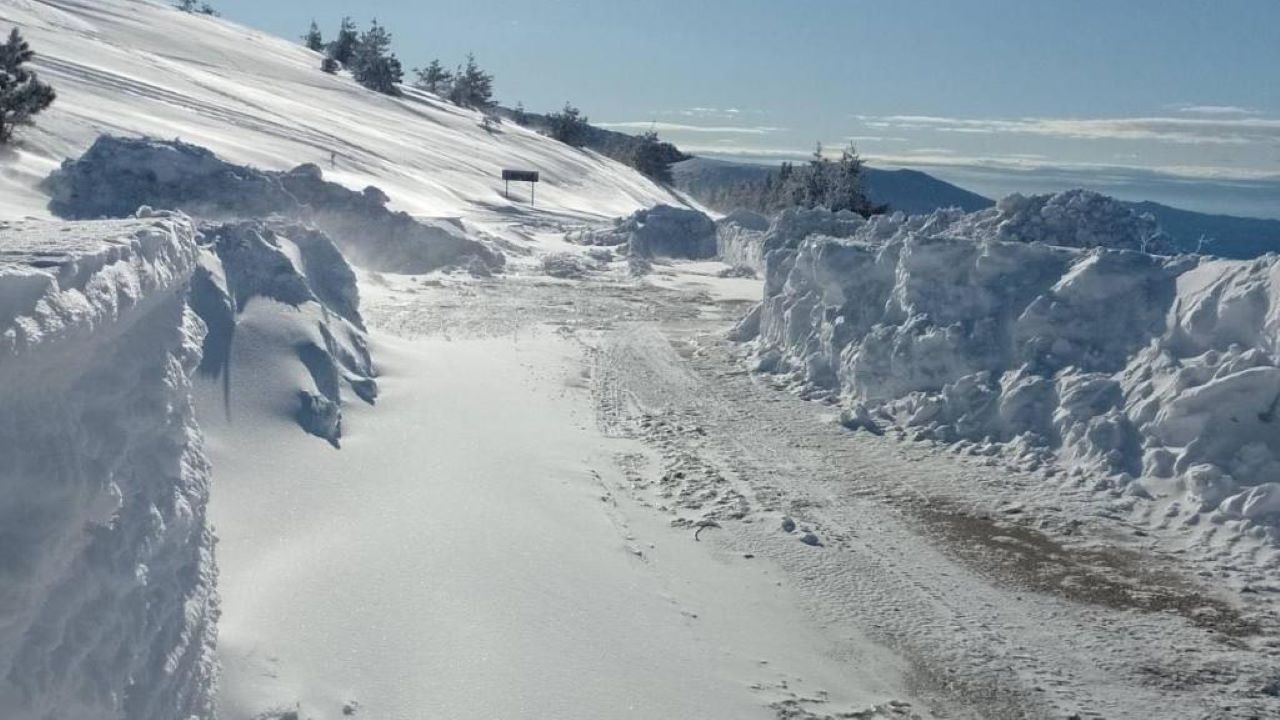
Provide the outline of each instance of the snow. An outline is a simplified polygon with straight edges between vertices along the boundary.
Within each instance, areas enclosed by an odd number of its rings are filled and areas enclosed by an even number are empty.
[[[406,87],[405,98],[391,98],[367,91],[344,74],[329,75],[319,71],[321,56],[290,40],[274,37],[219,18],[183,13],[158,0],[6,0],[0,7],[0,25],[20,27],[37,53],[36,70],[57,89],[59,99],[25,135],[14,157],[6,159],[0,177],[0,217],[46,216],[46,201],[36,185],[66,158],[81,155],[102,133],[184,140],[205,147],[232,163],[281,172],[309,162],[324,168],[329,179],[352,189],[376,185],[390,197],[392,208],[427,217],[467,217],[474,223],[504,228],[528,212],[524,200],[503,198],[502,168],[540,170],[537,213],[593,220],[622,215],[674,198],[638,173],[590,151],[575,150],[508,122],[491,133],[480,127],[481,116]]]
[[[844,646],[797,609],[795,598],[739,555],[703,552],[707,546],[610,490],[623,481],[614,456],[648,452],[635,442],[604,436],[598,427],[575,341],[545,329],[513,337],[408,340],[376,335],[385,395],[376,409],[358,408],[341,453],[318,452],[286,424],[253,409],[276,361],[237,343],[232,424],[215,414],[203,420],[219,479],[212,512],[219,530],[224,606],[220,640],[226,671],[220,709],[231,720],[254,717],[265,708],[301,706],[303,715],[318,720],[340,718],[342,706],[355,700],[369,717],[642,717],[773,718],[748,684],[773,685],[780,676],[830,689],[833,702],[864,708],[901,695],[901,670],[890,655],[865,641]],[[204,386],[205,407],[217,406],[218,387]]]
[[[659,256],[677,258],[700,259],[710,258],[716,255],[716,227],[711,218],[699,210],[688,208],[679,208],[668,205],[659,205],[637,211],[628,217],[616,220],[613,226],[576,230],[566,234],[566,241],[582,245],[614,247],[625,246],[627,252],[634,256],[648,258]]]
[[[760,369],[793,375],[814,396],[839,396],[849,427],[907,427],[925,438],[1002,448],[1020,469],[1048,469],[1056,463],[1071,469],[1070,478],[1102,477],[1098,488],[1132,494],[1150,504],[1144,511],[1162,522],[1197,523],[1204,512],[1237,535],[1262,522],[1264,535],[1274,535],[1274,479],[1280,467],[1280,445],[1273,427],[1280,372],[1275,338],[1280,257],[1243,261],[1154,255],[1140,251],[1157,243],[1145,218],[1117,210],[1119,203],[1078,191],[1050,197],[1008,198],[992,210],[969,214],[945,210],[925,216],[876,217],[843,236],[784,234],[775,226],[759,239],[768,251],[765,300],[738,328],[738,337],[754,339]]]
[[[216,607],[212,538],[205,518],[210,476],[189,393],[189,377],[199,359],[201,323],[185,310],[184,285],[198,258],[192,224],[181,215],[100,223],[0,222],[0,407],[0,534],[0,704],[7,719],[89,719],[122,717],[161,720],[211,713]]]

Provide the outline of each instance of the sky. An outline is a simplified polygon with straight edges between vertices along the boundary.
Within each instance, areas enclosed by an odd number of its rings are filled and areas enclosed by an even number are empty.
[[[498,100],[543,112],[572,101],[597,124],[634,133],[652,128],[687,151],[711,157],[769,163],[806,157],[820,141],[832,153],[852,142],[870,165],[921,169],[990,196],[1084,186],[1131,199],[1152,199],[1198,210],[1280,218],[1280,0],[1073,0],[1067,3],[1020,0],[506,0],[213,0],[213,5],[229,18],[290,38],[300,35],[314,17],[327,35],[346,14],[362,25],[375,17],[393,32],[397,52],[407,67],[423,66],[433,58],[454,66],[470,51],[494,75]]]

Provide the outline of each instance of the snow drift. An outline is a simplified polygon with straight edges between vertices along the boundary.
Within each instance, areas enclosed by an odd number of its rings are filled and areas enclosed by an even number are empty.
[[[159,215],[151,218],[89,223],[0,223],[0,418],[0,634],[0,706],[8,719],[98,720],[104,718],[151,720],[212,716],[216,605],[211,534],[205,517],[210,477],[190,401],[189,378],[200,358],[201,324],[186,308],[186,283],[199,258],[193,226],[181,215]]]
[[[191,306],[210,329],[205,339],[201,373],[224,380],[224,413],[231,414],[230,381],[232,354],[243,313],[256,303],[252,315],[258,320],[244,330],[255,335],[256,350],[280,357],[294,356],[306,371],[281,378],[275,384],[297,396],[297,407],[292,413],[304,430],[337,446],[342,434],[343,384],[363,402],[374,403],[378,390],[359,306],[356,276],[332,241],[319,231],[297,224],[248,221],[201,227],[208,249],[192,279]]]
[[[714,257],[717,253],[715,224],[706,214],[696,210],[659,205],[654,207],[637,211],[628,217],[617,220],[613,226],[572,231],[566,234],[566,239],[572,243],[596,246],[624,246],[630,255],[640,257],[663,257],[698,259]]]
[[[1152,222],[1097,194],[1078,191],[1051,196],[1006,198],[994,209],[971,214],[947,210],[923,216],[880,216],[865,222],[844,218],[840,237],[822,234],[822,223],[797,222],[805,212],[784,214],[759,238],[766,260],[765,300],[736,328],[739,339],[752,339],[760,370],[792,374],[812,395],[839,397],[849,427],[904,426],[937,441],[966,443],[975,454],[1007,453],[1026,469],[1050,468],[1052,460],[1067,464],[1076,478],[1093,471],[1106,478],[1097,487],[1160,503],[1168,517],[1195,523],[1205,511],[1218,522],[1273,523],[1280,515],[1280,437],[1276,425],[1280,391],[1280,259],[1273,255],[1248,262],[1151,254],[1168,246]],[[804,235],[784,231],[787,225],[806,227]]]
[[[68,160],[42,184],[51,197],[49,208],[56,216],[68,218],[122,217],[132,215],[141,205],[181,210],[202,218],[235,219],[281,216],[316,226],[335,239],[356,263],[377,271],[416,274],[451,265],[478,263],[488,270],[502,267],[503,255],[467,237],[455,223],[416,220],[405,213],[386,209],[389,198],[375,186],[356,192],[324,180],[322,171],[316,165],[302,165],[288,172],[265,172],[224,162],[208,150],[182,142],[102,136],[79,160]]]

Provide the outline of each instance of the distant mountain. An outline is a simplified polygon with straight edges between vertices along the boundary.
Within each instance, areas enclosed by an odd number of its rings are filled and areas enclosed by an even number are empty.
[[[1151,213],[1163,229],[1187,250],[1195,250],[1199,245],[1205,253],[1231,258],[1251,258],[1270,252],[1280,252],[1280,220],[1261,219],[1199,213],[1170,207],[1152,201],[1125,203],[1139,213]],[[992,200],[917,170],[888,170],[864,167],[865,185],[871,200],[911,214],[928,213],[940,208],[959,207],[968,212],[993,206]],[[760,181],[777,167],[696,157],[672,166],[676,187],[704,202],[718,188],[750,181]]]
[[[891,208],[912,214],[927,213],[941,207],[959,207],[968,212],[983,209],[994,204],[992,200],[915,170],[888,170],[864,167],[864,181],[867,192],[872,202],[889,204]],[[753,181],[759,181],[777,168],[771,166],[742,163],[697,157],[672,166],[676,187],[701,200],[709,196],[711,189]]]
[[[1163,230],[1178,240],[1180,244],[1188,249],[1195,249],[1201,238],[1206,238],[1202,251],[1209,254],[1233,258],[1251,258],[1270,252],[1280,251],[1280,220],[1274,220],[1199,213],[1166,206],[1155,202],[1145,201],[1126,203],[1136,211],[1153,215]]]

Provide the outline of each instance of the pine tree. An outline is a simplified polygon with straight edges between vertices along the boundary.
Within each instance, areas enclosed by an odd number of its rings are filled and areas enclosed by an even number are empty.
[[[581,114],[581,110],[567,102],[561,112],[549,114],[547,118],[548,133],[554,139],[574,147],[580,147],[586,143],[589,119]]]
[[[350,17],[344,17],[341,21],[339,30],[335,40],[331,42],[328,48],[329,56],[344,66],[348,65],[352,62],[359,40],[359,35],[355,25]]]
[[[529,123],[529,118],[526,110],[522,102],[518,102],[512,113],[512,118],[515,123],[520,126],[527,126]]]
[[[415,87],[437,95],[445,95],[449,93],[451,82],[453,78],[453,74],[443,68],[438,59],[433,59],[426,68],[418,68],[414,70],[417,77],[414,83]]]
[[[671,169],[674,147],[669,144],[661,142],[656,131],[649,131],[640,136],[634,146],[629,164],[640,172],[656,182],[663,184],[669,184],[673,182],[673,178]],[[674,152],[678,156],[679,152]]]
[[[178,0],[175,3],[175,7],[184,12],[193,13],[197,11],[198,7],[197,0]]]
[[[492,94],[492,85],[493,77],[479,68],[473,54],[468,54],[465,66],[458,68],[454,75],[454,79],[450,91],[450,100],[459,106],[483,110],[489,109],[493,105]]]
[[[302,38],[305,46],[309,49],[318,52],[324,51],[325,46],[321,32],[316,22],[313,20],[308,31]]]
[[[399,94],[398,84],[403,81],[403,70],[400,62],[391,50],[392,41],[391,34],[374,19],[368,30],[360,36],[350,63],[353,76],[358,82],[368,88],[385,94],[394,95]]]
[[[0,145],[11,141],[17,127],[32,124],[32,118],[45,109],[56,99],[56,94],[52,87],[40,81],[34,72],[24,67],[35,55],[15,27],[5,43],[0,43]]]

